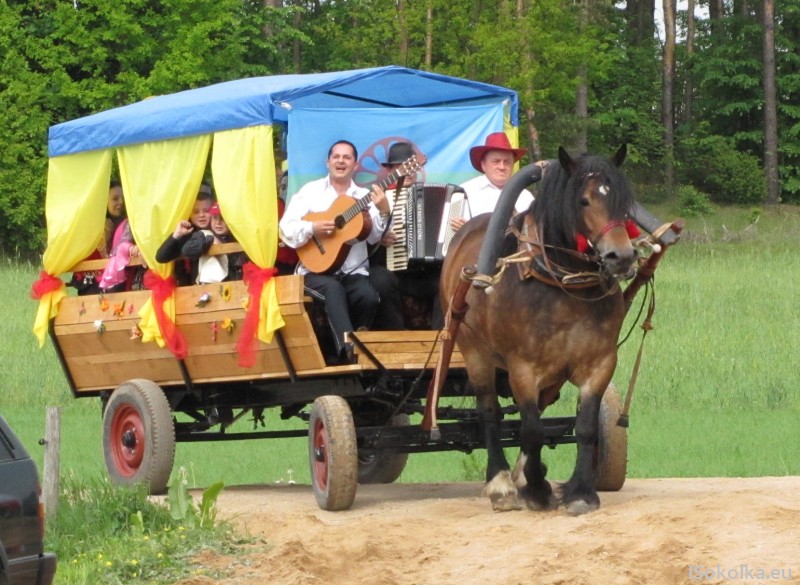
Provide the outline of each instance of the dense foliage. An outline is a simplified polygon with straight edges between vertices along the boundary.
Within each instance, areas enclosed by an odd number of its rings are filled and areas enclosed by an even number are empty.
[[[396,64],[513,87],[520,93],[523,141],[535,156],[552,157],[558,145],[610,153],[622,142],[630,144],[629,172],[640,186],[663,184],[667,155],[661,118],[661,50],[652,19],[643,23],[634,6],[601,2],[575,3],[562,0],[245,0],[49,0],[27,1],[9,0],[0,5],[0,241],[5,251],[36,252],[44,248],[43,196],[46,184],[47,128],[53,124],[157,95],[241,77],[292,72],[311,72]],[[763,150],[762,26],[760,4],[725,2],[724,15],[698,20],[691,53],[686,50],[686,14],[679,14],[679,42],[675,97],[675,155],[678,185],[692,185],[718,202],[761,203],[764,197]],[[776,6],[776,53],[781,200],[800,202],[800,0],[788,0]],[[586,114],[576,113],[576,95],[586,90]]]

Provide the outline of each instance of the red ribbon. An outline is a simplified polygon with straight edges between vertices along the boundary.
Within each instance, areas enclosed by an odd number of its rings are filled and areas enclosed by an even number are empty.
[[[161,334],[168,349],[178,359],[185,359],[188,354],[187,344],[185,338],[165,312],[163,306],[165,301],[174,293],[176,286],[175,279],[171,276],[163,278],[156,272],[151,269],[145,273],[144,280],[145,287],[152,291],[153,306]]]
[[[627,219],[623,224],[629,239],[634,239],[639,237],[641,233],[636,223],[631,219]],[[575,237],[576,243],[576,248],[579,253],[585,253],[588,249],[589,243],[586,237],[582,233],[577,233]],[[621,222],[616,221],[608,223],[598,236],[597,241],[608,231],[613,228],[619,226]]]
[[[38,280],[34,282],[31,288],[30,295],[32,299],[39,300],[46,294],[57,291],[65,285],[61,279],[51,275],[45,271],[41,271]]]
[[[640,237],[641,233],[636,223],[631,219],[625,220],[625,226],[629,239],[634,239]]]
[[[243,281],[248,286],[249,300],[248,308],[236,348],[239,355],[238,363],[240,367],[249,368],[255,366],[255,347],[256,335],[259,319],[259,313],[260,301],[264,285],[277,273],[277,269],[273,267],[261,269],[252,262],[246,262],[243,267]]]
[[[575,237],[576,243],[576,248],[579,253],[585,253],[588,249],[588,241],[586,237],[581,233],[577,233]]]

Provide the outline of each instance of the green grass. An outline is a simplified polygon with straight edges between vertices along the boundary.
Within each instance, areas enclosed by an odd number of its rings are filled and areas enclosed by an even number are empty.
[[[59,561],[56,582],[61,585],[116,584],[167,584],[199,576],[217,578],[221,575],[192,563],[194,557],[204,550],[234,554],[242,543],[235,535],[230,524],[216,521],[201,524],[196,521],[197,506],[192,506],[189,513],[171,513],[171,508],[151,502],[142,486],[127,488],[112,487],[105,479],[94,478],[84,479],[70,473],[63,477],[57,518],[47,523],[47,549],[56,553]],[[169,500],[180,502],[187,491],[178,486],[170,492]]]
[[[654,329],[646,338],[642,365],[634,393],[629,440],[629,477],[783,475],[800,473],[800,461],[788,451],[797,442],[796,421],[800,412],[800,395],[797,391],[797,349],[800,345],[800,312],[797,308],[797,275],[800,271],[800,258],[793,249],[800,240],[800,209],[786,207],[765,211],[753,225],[753,209],[725,208],[710,217],[690,218],[682,241],[667,253],[656,275]],[[103,476],[100,405],[97,399],[74,400],[68,390],[49,341],[40,351],[30,331],[37,304],[28,298],[28,290],[39,268],[7,259],[0,262],[5,301],[2,308],[5,367],[4,386],[0,395],[0,410],[19,429],[24,441],[41,464],[41,450],[35,443],[44,434],[45,405],[63,406],[62,470],[86,477]],[[310,481],[305,440],[282,440],[178,444],[175,468],[186,467],[191,486],[206,486],[221,479],[228,484]],[[415,482],[478,479],[486,453],[479,451],[469,456],[459,453],[413,454],[401,481]],[[631,337],[621,349],[615,384],[625,391],[641,337],[641,329],[635,326]],[[554,478],[567,478],[574,459],[574,447],[566,446],[544,453]],[[576,390],[567,388],[561,401],[546,414],[572,414]],[[270,411],[267,423],[273,428],[297,427],[303,423],[281,421]],[[663,219],[677,216],[671,208],[650,208]],[[252,423],[241,420],[239,430]],[[635,303],[628,320],[637,313]]]
[[[752,209],[722,208],[712,217],[690,218],[682,241],[667,253],[656,275],[656,308],[634,394],[629,433],[629,478],[800,475],[797,422],[800,417],[800,394],[797,390],[797,349],[800,345],[800,311],[797,307],[797,280],[800,258],[793,249],[800,241],[800,209],[786,207],[764,213],[754,225]],[[50,342],[40,351],[31,332],[36,306],[27,296],[39,267],[0,258],[0,276],[5,297],[0,309],[4,372],[0,411],[11,422],[41,468],[43,451],[37,442],[43,436],[46,405],[62,407],[62,498],[58,519],[48,522],[47,548],[59,555],[58,585],[101,583],[167,583],[194,578],[192,557],[209,545],[234,552],[240,545],[225,524],[214,523],[201,530],[171,517],[165,508],[156,506],[139,491],[111,489],[105,478],[101,439],[102,425],[99,399],[74,399],[68,390]],[[283,439],[206,443],[178,443],[172,480],[183,470],[188,487],[206,487],[223,480],[226,485],[284,482],[310,483],[305,439]],[[485,450],[468,454],[452,452],[411,455],[401,482],[481,481],[484,473]],[[634,332],[622,348],[614,384],[625,392],[643,332],[633,320],[639,307],[635,304],[628,317]],[[567,480],[574,464],[575,448],[568,444],[543,453],[552,479]],[[577,389],[568,386],[546,415],[573,415]],[[275,410],[266,412],[270,429],[303,428],[301,421],[281,421]],[[662,218],[676,217],[672,209],[650,209]],[[253,423],[242,419],[233,430],[245,431]]]

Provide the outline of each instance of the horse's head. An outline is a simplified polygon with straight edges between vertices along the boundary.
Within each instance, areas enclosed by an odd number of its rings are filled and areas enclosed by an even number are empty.
[[[630,239],[630,222],[625,221],[633,202],[632,194],[625,176],[620,169],[627,153],[624,144],[611,159],[588,155],[572,158],[564,148],[559,148],[559,165],[554,169],[548,169],[540,189],[541,195],[534,204],[534,214],[554,240],[550,243],[588,253],[596,257],[608,274],[617,277],[630,276],[638,254]]]

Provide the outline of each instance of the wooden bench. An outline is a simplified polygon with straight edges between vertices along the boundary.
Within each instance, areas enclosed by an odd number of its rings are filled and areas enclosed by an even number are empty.
[[[434,369],[439,359],[440,344],[436,342],[440,332],[429,330],[418,330],[416,331],[363,331],[350,334],[363,344],[384,367],[389,370],[409,370]],[[373,369],[377,368],[356,343],[354,352],[358,365],[366,369]],[[462,354],[456,348],[452,355],[450,367],[464,367]]]

